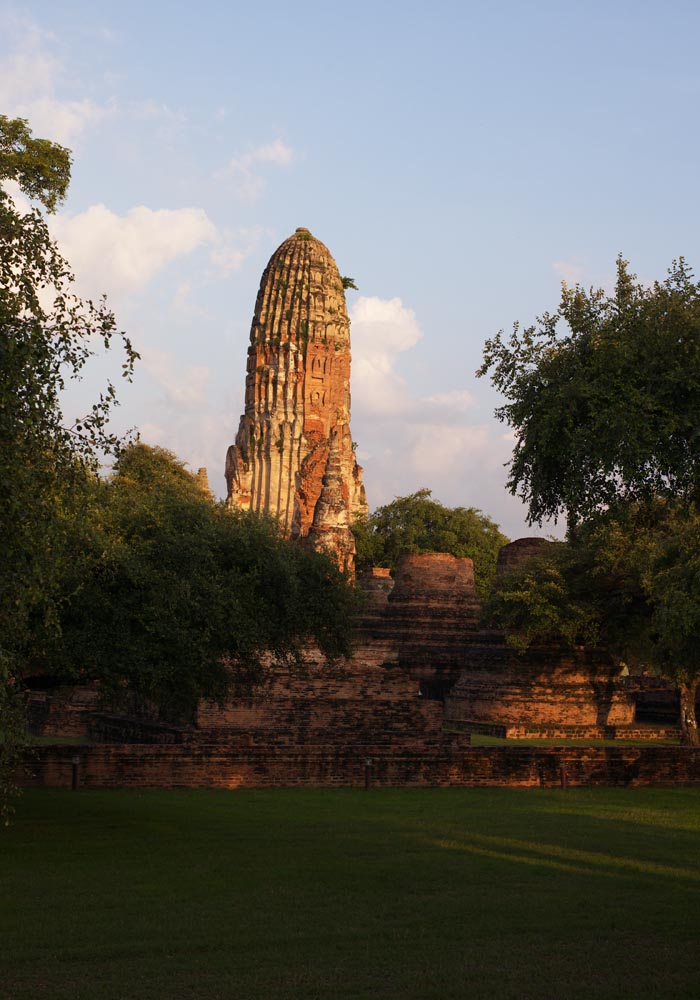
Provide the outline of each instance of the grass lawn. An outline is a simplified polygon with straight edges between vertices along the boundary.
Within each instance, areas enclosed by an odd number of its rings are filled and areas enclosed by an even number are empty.
[[[530,746],[553,747],[611,747],[622,748],[668,746],[672,745],[676,746],[680,745],[680,739],[670,740],[610,740],[599,739],[527,738],[520,739],[496,737],[484,734],[471,733],[471,746],[496,746],[523,747]]]
[[[371,790],[283,790],[267,791],[136,791],[110,792],[28,791],[19,802],[15,825],[0,832],[0,996],[4,999],[194,1000],[216,998],[330,998],[576,1000],[700,997],[698,950],[700,899],[700,790]]]

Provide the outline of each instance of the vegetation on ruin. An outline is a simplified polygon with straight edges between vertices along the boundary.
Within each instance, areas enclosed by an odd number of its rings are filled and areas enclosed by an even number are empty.
[[[484,609],[484,620],[488,625],[505,630],[508,644],[521,654],[534,645],[564,643],[570,647],[583,644],[596,645],[600,639],[600,622],[601,606],[587,576],[581,573],[576,553],[567,545],[553,543],[542,552],[529,558],[517,567],[496,580]]]
[[[505,629],[509,643],[520,652],[535,644],[562,642],[570,646],[603,644],[621,665],[633,673],[654,672],[676,683],[681,696],[681,729],[685,743],[697,743],[695,709],[700,671],[700,654],[696,646],[700,629],[700,512],[694,503],[658,500],[645,504],[624,506],[579,525],[567,544],[553,545],[498,581],[486,607],[485,618],[491,625]]]
[[[3,994],[21,1000],[45,996],[57,1000],[139,1000],[236,996],[252,1000],[380,997],[384,1000],[523,1000],[636,1000],[641,996],[679,1000],[697,997],[697,913],[700,890],[700,794],[697,789],[588,789],[584,790],[452,789],[337,790],[279,789],[267,791],[28,791],[17,823],[5,834],[0,855],[0,976]]]
[[[125,695],[158,709],[163,718],[188,721],[200,697],[219,698],[263,680],[266,656],[288,663],[298,662],[303,644],[313,639],[331,660],[348,653],[354,594],[332,562],[326,557],[283,539],[273,520],[229,511],[203,492],[196,479],[171,453],[139,443],[123,449],[111,478],[88,484],[80,515],[73,524],[79,563],[65,574],[58,635],[34,659],[34,666],[78,684],[98,680],[102,694],[112,705]]]
[[[553,547],[502,582],[489,607],[491,622],[507,629],[515,646],[559,639],[572,643],[602,641],[619,660],[635,671],[655,671],[677,683],[681,696],[681,724],[685,742],[698,743],[695,703],[700,674],[697,638],[700,628],[700,432],[700,288],[682,258],[673,264],[666,279],[649,287],[638,284],[625,261],[618,257],[616,286],[612,296],[601,290],[563,287],[559,309],[521,332],[517,325],[508,341],[501,334],[486,343],[481,374],[489,373],[508,402],[496,413],[514,428],[516,439],[508,486],[528,504],[530,522],[565,515],[568,522],[568,546]]]
[[[357,550],[356,564],[359,571],[375,566],[389,567],[394,572],[402,553],[441,552],[473,559],[477,591],[482,596],[488,593],[495,571],[499,548],[509,541],[490,518],[475,508],[448,508],[432,498],[431,490],[425,488],[405,497],[398,497],[389,504],[379,507],[365,520],[359,520],[353,526]]]

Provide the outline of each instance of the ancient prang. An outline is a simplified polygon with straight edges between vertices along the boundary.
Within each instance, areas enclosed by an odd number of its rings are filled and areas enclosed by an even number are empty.
[[[314,548],[332,553],[342,570],[353,573],[355,545],[350,526],[354,519],[367,513],[367,502],[350,430],[350,330],[343,283],[336,264],[327,247],[301,227],[274,252],[262,276],[251,329],[247,366],[245,405],[236,440],[226,455],[226,477],[230,507],[272,514],[290,537],[306,539]]]

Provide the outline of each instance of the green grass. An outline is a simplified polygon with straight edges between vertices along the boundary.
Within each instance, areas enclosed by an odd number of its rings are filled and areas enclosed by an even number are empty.
[[[504,738],[477,733],[471,733],[471,746],[494,746],[523,747],[530,746],[553,747],[610,747],[625,748],[636,747],[675,746],[681,745],[679,740],[622,740],[552,738],[525,738],[521,739],[509,738]]]
[[[124,1000],[340,998],[550,1000],[698,998],[697,925],[700,902],[700,790],[383,790],[283,790],[271,791],[108,792],[30,791],[19,802],[14,827],[0,831],[0,995],[5,1000],[26,998]]]

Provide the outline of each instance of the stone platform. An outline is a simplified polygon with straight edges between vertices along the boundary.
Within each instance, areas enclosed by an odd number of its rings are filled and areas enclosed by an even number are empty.
[[[168,788],[365,787],[369,759],[369,787],[561,787],[563,777],[569,787],[617,786],[621,787],[700,785],[700,749],[658,746],[636,747],[470,747],[456,737],[431,751],[413,746],[358,745],[351,748],[321,744],[283,748],[273,744],[248,744],[245,740],[172,746],[135,745],[41,746],[34,764],[34,778],[23,783],[36,786],[71,788],[75,759],[79,787],[87,789],[126,788]]]

